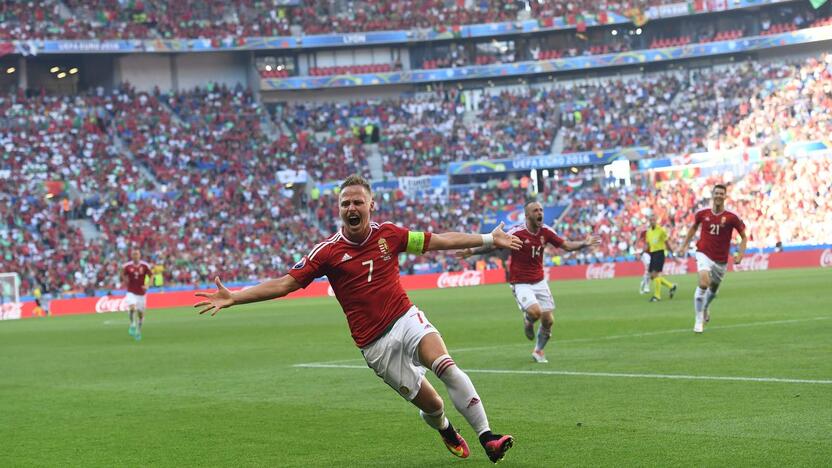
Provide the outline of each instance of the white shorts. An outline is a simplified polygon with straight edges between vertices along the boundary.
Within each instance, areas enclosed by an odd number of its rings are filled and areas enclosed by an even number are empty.
[[[555,303],[547,281],[545,279],[533,284],[527,283],[520,283],[512,284],[511,286],[515,299],[520,310],[525,311],[534,304],[538,304],[543,312],[555,310]]]
[[[710,271],[710,281],[714,284],[720,284],[724,277],[727,270],[727,263],[719,263],[714,261],[705,254],[701,252],[697,251],[695,255],[697,266],[697,271]]]
[[[647,252],[643,252],[640,257],[645,269],[649,268],[650,260],[651,258],[649,253]]]
[[[388,332],[369,345],[361,349],[362,354],[369,367],[390,386],[408,401],[412,401],[416,396],[420,388],[422,379],[428,369],[419,362],[418,345],[423,337],[431,333],[438,333],[422,311],[413,305],[404,315],[397,320]]]
[[[137,310],[142,311],[146,310],[146,295],[138,295],[130,292],[126,292],[126,297],[124,301],[125,305],[129,307],[134,306]]]

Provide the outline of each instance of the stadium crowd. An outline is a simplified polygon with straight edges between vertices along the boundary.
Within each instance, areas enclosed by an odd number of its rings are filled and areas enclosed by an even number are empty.
[[[589,17],[596,18],[604,24],[612,12],[637,20],[649,7],[679,3],[675,0],[620,0],[604,1],[576,0],[565,2],[557,0],[509,1],[487,0],[411,0],[392,2],[380,0],[365,0],[348,2],[304,1],[297,5],[288,5],[278,0],[246,0],[232,2],[228,0],[184,0],[173,2],[158,0],[68,0],[61,2],[54,0],[31,1],[1,0],[0,5],[0,39],[115,39],[200,38],[214,40],[233,38],[280,36],[301,33],[305,35],[388,30],[434,29],[454,33],[461,25],[536,19],[544,26],[550,25],[554,18],[564,18],[566,23],[578,27]],[[775,22],[770,19],[761,32],[768,33],[790,30],[795,27],[794,22]],[[812,20],[802,13],[801,19],[808,23]]]
[[[312,181],[337,180],[352,172],[368,173],[366,150],[355,130],[371,122],[382,130],[378,149],[388,176],[443,173],[446,162],[549,151],[561,116],[551,109],[563,108],[566,149],[596,148],[623,144],[622,137],[611,139],[622,115],[635,115],[633,144],[654,144],[663,153],[705,147],[715,149],[765,145],[767,154],[780,154],[785,142],[826,138],[830,132],[832,57],[825,55],[798,64],[744,63],[725,69],[692,72],[674,77],[586,84],[575,87],[484,94],[476,114],[466,117],[464,95],[453,87],[396,100],[360,101],[348,104],[282,105],[268,113],[247,90],[214,85],[179,93],[140,93],[126,85],[106,94],[103,90],[63,97],[15,92],[0,97],[0,140],[3,156],[0,242],[6,245],[0,270],[23,272],[25,292],[39,284],[46,290],[108,289],[117,286],[116,275],[129,245],[140,245],[151,260],[165,263],[169,282],[190,284],[204,281],[220,270],[228,279],[247,280],[282,273],[338,223],[330,194],[313,197],[276,179],[278,171],[307,171]],[[574,238],[593,230],[603,237],[603,246],[588,256],[562,256],[565,262],[629,257],[639,250],[637,237],[646,208],[652,209],[675,231],[685,228],[695,205],[705,198],[708,180],[665,181],[656,186],[643,180],[628,188],[613,188],[600,181],[576,189],[550,184],[544,192],[547,203],[572,203],[557,229]],[[734,178],[730,204],[750,226],[752,248],[829,239],[829,160],[766,159],[764,164]],[[397,192],[382,193],[379,216],[426,230],[477,230],[482,211],[524,200],[529,184],[504,185],[495,182],[451,191],[449,198],[412,198]],[[71,220],[91,222],[101,237],[87,239]],[[454,258],[437,255],[426,260],[452,270],[461,266]],[[405,271],[417,271],[424,260],[408,259]],[[661,107],[673,118],[662,118]]]

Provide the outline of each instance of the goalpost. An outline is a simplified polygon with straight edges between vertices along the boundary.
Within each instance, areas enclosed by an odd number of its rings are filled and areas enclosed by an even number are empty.
[[[0,273],[0,304],[13,303],[18,303],[20,299],[19,288],[20,290],[20,278],[17,272],[9,272],[5,273]]]

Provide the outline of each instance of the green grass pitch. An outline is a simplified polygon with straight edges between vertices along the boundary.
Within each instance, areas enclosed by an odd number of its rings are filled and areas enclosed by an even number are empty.
[[[558,307],[548,365],[533,364],[530,358],[531,344],[523,337],[520,316],[506,285],[413,292],[411,297],[442,333],[459,367],[468,370],[483,400],[494,431],[512,433],[517,440],[502,466],[830,466],[832,449],[832,268],[730,273],[712,307],[712,322],[703,335],[693,335],[693,275],[675,278],[681,287],[676,299],[653,304],[637,293],[639,278],[551,283]],[[333,298],[280,301],[234,308],[213,318],[198,316],[188,308],[150,312],[139,344],[128,337],[126,313],[0,322],[0,466],[397,466],[490,466],[471,429],[446,399],[450,418],[468,440],[473,453],[467,461],[452,457],[414,409],[365,367],[349,335],[343,315]],[[297,367],[303,363],[328,363],[337,367]],[[444,387],[430,377],[445,397]]]

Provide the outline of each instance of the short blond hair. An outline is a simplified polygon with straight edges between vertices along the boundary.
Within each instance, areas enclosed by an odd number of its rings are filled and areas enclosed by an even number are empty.
[[[349,176],[344,180],[340,186],[340,191],[350,186],[361,186],[365,188],[369,194],[372,194],[372,190],[370,185],[368,181],[360,175],[354,174]]]

